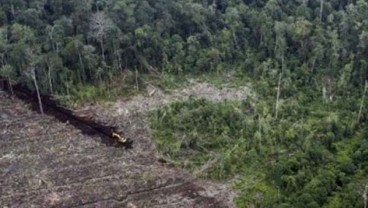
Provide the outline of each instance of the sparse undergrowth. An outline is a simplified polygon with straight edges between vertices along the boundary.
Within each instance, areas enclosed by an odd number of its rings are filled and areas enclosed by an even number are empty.
[[[143,94],[147,88],[147,87],[152,86],[163,90],[169,89],[173,89],[185,86],[187,82],[186,77],[182,77],[167,75],[163,75],[161,76],[153,74],[135,74],[134,72],[127,70],[124,74],[115,77],[111,77],[107,80],[102,80],[98,83],[94,85],[88,84],[81,85],[76,87],[69,90],[69,94],[64,96],[60,95],[55,96],[59,101],[65,105],[76,108],[98,102],[115,101],[119,99],[131,97],[135,95]]]
[[[125,71],[127,72],[121,75],[122,76],[111,77],[107,80],[102,80],[94,85],[88,84],[80,85],[76,87],[69,90],[69,94],[65,96],[56,96],[60,101],[62,103],[68,106],[73,107],[78,107],[101,101],[115,101],[120,98],[132,96],[143,92],[144,88],[144,82],[143,84],[144,76],[136,78],[134,73],[130,71]]]
[[[218,180],[237,178],[234,187],[239,193],[237,203],[239,207],[363,207],[363,200],[362,195],[365,185],[368,185],[368,152],[363,148],[367,146],[367,129],[364,124],[356,125],[356,119],[357,113],[353,110],[358,108],[357,104],[352,102],[348,104],[346,100],[338,100],[330,103],[308,102],[303,104],[295,100],[284,100],[280,110],[279,119],[275,119],[273,113],[273,102],[266,100],[260,100],[254,108],[249,101],[231,101],[216,103],[211,101],[190,99],[189,101],[175,103],[150,113],[150,120],[153,137],[160,152],[181,167],[186,167],[202,177]]]

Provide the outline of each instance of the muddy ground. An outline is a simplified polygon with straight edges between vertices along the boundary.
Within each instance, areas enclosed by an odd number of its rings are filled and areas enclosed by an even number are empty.
[[[155,89],[147,89],[147,95],[141,95],[126,100],[113,103],[106,103],[78,110],[78,114],[87,114],[107,124],[119,125],[130,138],[134,139],[134,148],[130,150],[107,145],[100,140],[106,139],[96,135],[85,135],[79,130],[67,123],[63,123],[48,115],[43,116],[29,109],[28,105],[17,99],[10,100],[5,93],[0,91],[0,207],[7,207],[158,207],[234,207],[233,200],[234,194],[227,184],[220,184],[197,179],[191,174],[178,169],[167,163],[158,162],[162,156],[158,154],[151,139],[145,112],[173,101],[184,100],[191,96],[195,96],[217,101],[224,99],[245,99],[249,91],[247,87],[235,90],[224,88],[220,90],[208,84],[193,83],[192,88],[177,90],[167,94]]]

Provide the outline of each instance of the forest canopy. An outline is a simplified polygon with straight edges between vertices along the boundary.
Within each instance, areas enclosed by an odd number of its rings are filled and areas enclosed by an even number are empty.
[[[109,79],[128,70],[137,70],[142,73],[198,73],[216,71],[233,70],[254,78],[261,79],[277,80],[279,72],[283,70],[283,77],[296,86],[312,86],[325,89],[326,96],[332,97],[349,89],[363,90],[367,77],[368,33],[368,3],[364,1],[318,0],[289,1],[281,0],[207,0],[142,0],[138,1],[130,0],[1,0],[0,5],[0,60],[1,74],[10,76],[13,80],[24,81],[28,80],[25,72],[34,65],[42,92],[66,94],[76,86],[90,84]]]

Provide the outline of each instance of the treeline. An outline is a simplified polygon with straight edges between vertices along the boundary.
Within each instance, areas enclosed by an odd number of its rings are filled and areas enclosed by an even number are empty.
[[[36,78],[43,92],[66,94],[76,86],[111,80],[130,69],[142,73],[196,73],[214,71],[234,70],[252,77],[266,79],[290,89],[294,86],[314,86],[323,91],[326,98],[333,98],[336,94],[345,92],[349,89],[363,90],[368,68],[368,3],[363,0],[310,0],[296,1],[274,0],[141,0],[14,0],[1,0],[0,5],[0,60],[1,74],[14,80],[24,82]]]

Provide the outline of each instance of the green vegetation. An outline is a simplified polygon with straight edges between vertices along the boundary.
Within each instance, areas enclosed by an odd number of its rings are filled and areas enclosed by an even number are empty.
[[[328,1],[236,0],[107,0],[78,1],[64,0],[1,0],[0,5],[0,68],[7,67],[0,72],[5,76],[9,76],[13,82],[27,83],[31,87],[33,77],[37,80],[40,90],[45,93],[73,96],[71,89],[77,87],[79,91],[85,89],[79,85],[96,85],[101,82],[116,82],[110,88],[123,81],[110,77],[121,77],[129,72],[140,75],[149,73],[159,77],[168,74],[187,74],[198,75],[209,72],[222,74],[229,72],[255,79],[264,79],[289,91],[299,86],[313,87],[320,91],[324,90],[326,97],[335,97],[337,93],[352,91],[360,94],[367,78],[368,32],[368,4],[365,0],[349,1],[332,0]],[[138,77],[129,76],[135,82]]]
[[[234,186],[240,193],[237,200],[239,207],[247,207],[253,205],[260,207],[363,207],[363,197],[364,188],[368,183],[368,174],[367,151],[362,149],[367,145],[367,127],[356,125],[356,113],[351,113],[350,108],[357,109],[357,105],[344,108],[346,100],[341,100],[328,104],[321,104],[314,101],[308,102],[292,99],[286,100],[279,114],[279,119],[274,119],[273,110],[273,99],[266,99],[258,100],[254,106],[250,101],[214,103],[209,101],[193,99],[183,103],[175,103],[151,113],[151,124],[155,141],[159,150],[179,166],[184,167],[211,179],[222,180],[237,176],[238,180]]]
[[[12,83],[20,83],[38,91],[56,96],[67,103],[79,104],[131,95],[143,91],[145,86],[150,84],[164,88],[176,88],[186,84],[186,78],[197,78],[219,86],[226,84],[235,87],[251,82],[258,100],[247,101],[215,103],[202,100],[193,100],[183,103],[175,103],[151,114],[151,124],[156,142],[161,152],[167,155],[180,166],[188,168],[205,177],[218,180],[240,178],[233,187],[240,192],[237,203],[241,207],[363,207],[364,197],[368,195],[367,161],[368,79],[368,4],[365,0],[304,0],[297,1],[271,0],[0,0],[0,75]]]

